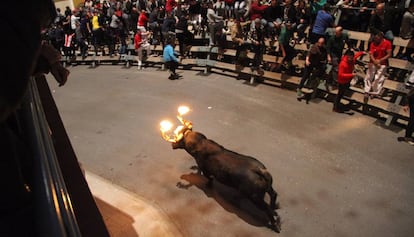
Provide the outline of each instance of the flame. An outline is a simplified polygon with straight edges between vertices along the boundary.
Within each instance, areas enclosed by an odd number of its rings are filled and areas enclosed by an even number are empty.
[[[178,109],[179,115],[181,116],[189,112],[190,111],[189,107],[185,106],[179,106]]]
[[[163,139],[169,142],[176,142],[182,139],[183,138],[183,134],[182,132],[185,128],[192,129],[192,122],[184,119],[182,116],[186,114],[190,111],[189,107],[185,106],[179,106],[178,109],[178,115],[176,116],[182,125],[177,126],[175,130],[171,132],[173,125],[170,121],[166,120],[161,121],[160,125],[160,129]]]

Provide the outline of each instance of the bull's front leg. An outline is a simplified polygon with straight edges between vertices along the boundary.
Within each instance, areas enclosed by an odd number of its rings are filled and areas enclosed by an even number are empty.
[[[204,171],[202,169],[202,172],[203,176],[207,178],[207,182],[206,186],[208,187],[212,187],[213,183],[214,176],[209,173],[210,172]]]

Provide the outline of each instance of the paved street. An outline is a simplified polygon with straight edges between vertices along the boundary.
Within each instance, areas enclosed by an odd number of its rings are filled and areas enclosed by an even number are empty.
[[[303,237],[325,236],[352,237],[410,237],[414,236],[414,147],[404,143],[399,143],[396,138],[403,135],[402,127],[385,128],[374,118],[358,113],[351,115],[332,113],[332,104],[323,100],[317,100],[307,104],[298,102],[294,91],[261,84],[251,85],[245,81],[213,74],[205,76],[195,71],[180,71],[184,79],[172,81],[168,80],[168,72],[149,67],[139,72],[136,67],[125,69],[118,65],[91,69],[86,66],[71,67],[70,79],[62,88],[49,76],[49,83],[72,144],[79,160],[88,172],[110,184],[127,191],[158,212],[164,222],[174,231],[185,237],[252,237],[276,236]],[[278,212],[282,219],[282,230],[279,235],[262,225],[264,215],[230,189],[216,183],[212,189],[205,187],[205,180],[190,169],[195,163],[194,159],[183,150],[172,150],[171,145],[160,137],[159,122],[167,118],[179,124],[175,118],[177,107],[183,103],[192,109],[186,118],[194,122],[194,130],[202,133],[230,150],[255,157],[264,163],[272,175],[280,206]],[[114,229],[120,226],[129,233],[121,236],[158,236],[143,229],[146,225],[136,228],[131,227],[131,219],[115,201],[105,204],[105,193],[100,192],[98,204],[107,219],[111,210],[118,210],[124,214],[126,223],[107,224],[114,236],[120,231]],[[109,190],[106,194],[112,199],[116,198],[116,193]]]

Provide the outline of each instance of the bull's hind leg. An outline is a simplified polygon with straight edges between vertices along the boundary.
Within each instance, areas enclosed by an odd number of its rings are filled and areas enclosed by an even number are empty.
[[[271,187],[270,188],[267,192],[269,194],[270,198],[270,206],[272,210],[276,210],[278,208],[277,204],[276,206],[277,194],[275,190]]]
[[[259,208],[267,214],[270,223],[269,228],[270,228],[276,232],[279,233],[281,229],[280,224],[280,219],[278,215],[264,200],[264,194],[262,197],[254,196],[249,199]],[[276,219],[275,217],[276,215]]]

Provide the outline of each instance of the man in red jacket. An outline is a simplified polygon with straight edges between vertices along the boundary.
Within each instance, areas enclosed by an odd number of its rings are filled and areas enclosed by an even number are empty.
[[[333,111],[336,112],[340,113],[344,112],[344,108],[341,107],[341,103],[340,102],[346,91],[350,86],[350,82],[355,75],[356,77],[356,73],[352,72],[354,71],[355,60],[356,62],[357,58],[366,53],[362,51],[355,54],[352,50],[348,49],[342,57],[339,65],[338,74],[337,81],[338,79],[338,92],[336,98],[334,102]]]

